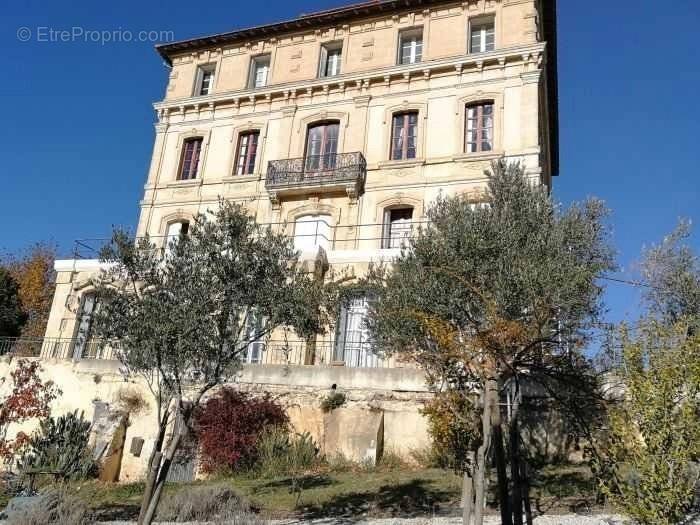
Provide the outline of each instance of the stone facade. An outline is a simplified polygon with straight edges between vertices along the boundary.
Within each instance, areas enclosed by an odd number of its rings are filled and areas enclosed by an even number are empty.
[[[463,195],[477,203],[482,202],[489,163],[499,157],[520,161],[533,181],[550,187],[558,169],[555,0],[392,1],[384,0],[307,15],[297,20],[159,46],[158,51],[171,68],[164,99],[156,104],[155,140],[136,235],[148,234],[163,244],[198,213],[213,209],[221,197],[242,204],[258,222],[271,224],[293,236],[303,257],[321,266],[362,274],[370,262],[390,259],[399,253],[401,242],[425,217],[426,209],[441,195]],[[374,357],[369,347],[356,345],[363,305],[361,300],[348,308],[334,333],[319,339],[311,358],[301,344],[280,349],[271,344],[251,348],[245,373],[258,377],[241,383],[248,388],[277,392],[285,398],[296,427],[324,440],[328,422],[319,411],[318,397],[334,385],[351,393],[349,410],[383,411],[381,426],[384,446],[404,451],[427,444],[425,424],[417,409],[428,394],[416,372]],[[96,259],[57,260],[57,287],[41,356],[51,360],[51,374],[69,378],[64,389],[65,409],[90,408],[87,392],[73,392],[77,383],[108,403],[120,381],[113,369],[110,382],[92,383],[80,375],[92,366],[110,367],[108,350],[89,345],[90,280],[100,268]],[[123,457],[122,480],[138,476],[152,436],[131,420],[125,446],[128,452],[134,432],[147,443],[140,458]],[[336,450],[355,450],[336,433],[331,432]],[[281,381],[275,365],[282,362],[295,371]]]

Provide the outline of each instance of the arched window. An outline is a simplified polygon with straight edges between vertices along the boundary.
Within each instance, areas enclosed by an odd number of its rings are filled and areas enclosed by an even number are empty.
[[[317,123],[309,126],[307,134],[305,161],[305,170],[311,172],[335,169],[340,125],[338,121],[331,121],[329,122]]]
[[[383,223],[382,248],[386,249],[399,248],[406,245],[412,233],[414,208],[406,206],[401,207],[394,207],[385,209],[384,214]]]
[[[327,249],[330,245],[332,237],[332,230],[329,215],[306,215],[296,219],[294,233],[294,246],[297,251],[312,251],[320,247]]]
[[[412,111],[395,114],[392,120],[391,149],[390,156],[391,160],[402,160],[415,159],[417,150],[418,118],[418,111]]]
[[[236,164],[234,170],[235,175],[248,175],[254,173],[256,161],[259,138],[259,130],[242,133],[239,135],[236,153]]]
[[[188,220],[183,220],[175,222],[169,223],[167,227],[164,243],[164,254],[169,254],[181,236],[188,234],[190,225]]]
[[[494,105],[493,101],[485,101],[466,105],[465,110],[465,152],[469,153],[484,152],[492,151],[494,144]]]
[[[180,168],[178,172],[178,180],[191,180],[197,178],[202,147],[203,139],[202,137],[187,138],[183,143],[182,154],[180,164]]]

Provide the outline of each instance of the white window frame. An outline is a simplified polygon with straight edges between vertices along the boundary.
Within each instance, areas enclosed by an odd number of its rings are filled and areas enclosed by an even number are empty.
[[[187,235],[190,227],[190,222],[186,220],[179,220],[168,223],[166,230],[164,242],[164,253],[167,257],[171,252],[175,242],[179,239],[181,235]]]
[[[384,214],[384,221],[383,226],[384,232],[382,240],[382,249],[388,249],[403,248],[407,245],[412,233],[415,209],[413,206],[398,206],[385,209]],[[402,218],[392,221],[392,213],[401,211],[404,212],[410,209],[410,218],[407,220]]]
[[[319,78],[324,78],[337,76],[341,74],[342,68],[343,46],[342,40],[321,45],[319,68]],[[329,73],[328,70],[330,56],[335,56],[333,71]]]
[[[422,61],[424,44],[423,33],[423,26],[407,29],[399,31],[397,64],[402,65],[409,65],[419,63]],[[404,43],[410,39],[410,54],[407,61],[404,63],[404,53],[403,55]],[[420,46],[420,54],[419,56],[418,49]]]
[[[480,53],[492,51],[496,48],[495,17],[492,16],[471,19],[469,22],[469,37],[468,39],[469,53]],[[493,33],[494,40],[492,49],[487,49],[486,38],[489,25]],[[474,49],[473,44],[473,37],[478,30],[479,36],[479,49]]]
[[[248,364],[262,364],[263,360],[263,354],[266,349],[266,340],[259,335],[263,330],[266,320],[257,310],[251,310],[246,320],[245,335],[248,343],[245,354],[243,357],[244,362]]]
[[[271,68],[271,54],[265,54],[263,55],[259,55],[251,58],[250,70],[248,84],[249,89],[258,89],[269,85]],[[260,82],[259,75],[259,71],[264,71],[264,78]]]
[[[216,75],[216,64],[206,64],[198,67],[196,81],[195,85],[194,96],[204,96],[212,94]],[[209,82],[208,84],[206,93],[203,92],[204,86],[204,80],[205,74],[210,74]]]
[[[381,366],[382,361],[375,351],[375,345],[371,338],[371,334],[366,325],[372,298],[363,294],[348,298],[341,306],[336,331],[336,339],[333,351],[333,362],[347,367],[360,368],[375,368]]]
[[[294,236],[293,240],[295,250],[302,252],[315,251],[320,247],[328,250],[332,241],[332,234],[333,228],[331,224],[331,216],[322,214],[314,214],[312,215],[304,215],[296,218],[294,225]],[[304,228],[308,228],[308,233]]]
[[[75,339],[73,351],[73,360],[90,359],[97,359],[99,356],[98,349],[93,338],[92,330],[94,317],[99,310],[99,302],[94,292],[88,292],[82,296],[79,314],[76,318]]]

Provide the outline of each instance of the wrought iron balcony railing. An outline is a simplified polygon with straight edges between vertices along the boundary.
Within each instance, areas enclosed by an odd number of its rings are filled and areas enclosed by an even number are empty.
[[[85,340],[81,338],[23,337],[0,337],[0,355],[11,355],[15,357],[38,357],[46,359],[103,359],[107,360],[114,359],[114,346],[100,340],[91,339]]]
[[[318,188],[341,188],[346,190],[351,197],[356,197],[363,190],[366,176],[366,161],[362,153],[358,152],[351,153],[341,153],[311,156],[300,158],[269,161],[266,179],[266,188],[272,192],[297,191],[311,187]]]
[[[378,355],[373,344],[367,341],[349,340],[340,345],[330,341],[319,341],[312,344],[298,340],[258,340],[250,343],[241,354],[242,363],[253,365],[290,365],[343,366],[355,368],[387,368],[397,365],[391,360]],[[48,359],[87,360],[116,360],[119,344],[109,344],[104,341],[91,339],[85,341],[80,338],[32,338],[22,337],[18,338],[0,337],[0,356],[7,355],[20,358],[25,357]]]

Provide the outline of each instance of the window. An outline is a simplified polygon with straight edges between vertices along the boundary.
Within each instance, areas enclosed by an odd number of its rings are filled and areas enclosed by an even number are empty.
[[[418,112],[408,112],[394,115],[392,124],[391,147],[390,159],[394,160],[404,160],[416,158],[417,144],[417,132]]]
[[[366,295],[358,295],[346,301],[341,307],[339,315],[334,356],[334,361],[350,367],[378,367],[381,361],[374,350],[375,346],[371,340],[367,324],[368,313],[372,298]]]
[[[264,332],[264,326],[265,324],[263,316],[257,311],[253,310],[247,317],[245,335],[248,342],[246,352],[244,356],[244,362],[251,364],[258,364],[262,363],[263,353],[265,349],[265,341],[260,339]]]
[[[472,201],[468,204],[469,208],[473,211],[482,210],[487,210],[491,208],[491,206],[489,202],[485,201]]]
[[[178,176],[178,180],[187,180],[196,179],[198,171],[198,167],[200,158],[203,139],[200,137],[187,139],[183,142],[183,150],[180,168]]]
[[[197,81],[196,84],[195,95],[203,96],[211,93],[213,88],[215,67],[214,65],[207,65],[198,67]]]
[[[255,166],[259,136],[259,131],[251,131],[253,132],[240,133],[236,152],[236,163],[234,171],[235,175],[246,175],[253,174],[255,170]]]
[[[326,215],[306,215],[295,220],[294,241],[294,245],[295,249],[302,252],[307,251],[314,251],[319,247],[328,248],[332,235],[329,217]]]
[[[95,313],[99,310],[99,306],[95,293],[88,293],[83,296],[79,316],[77,320],[76,338],[73,350],[73,359],[81,359],[98,358],[100,353],[98,344],[92,338],[92,332],[93,320]]]
[[[189,230],[189,221],[177,221],[169,224],[166,231],[166,235],[164,245],[164,252],[166,255],[170,254],[181,236],[187,235]]]
[[[412,64],[421,62],[422,58],[423,40],[423,35],[422,28],[418,28],[402,31],[399,36],[399,49],[398,64]]]
[[[493,102],[482,102],[475,104],[466,105],[465,124],[465,151],[469,153],[493,151]]]
[[[406,245],[407,241],[410,237],[412,228],[413,208],[395,208],[385,210],[383,228],[382,248],[388,249],[393,248],[400,248]]]
[[[266,86],[268,83],[270,67],[270,55],[262,55],[253,58],[251,61],[249,84],[249,88],[253,89]]]
[[[342,42],[332,43],[321,46],[321,52],[319,74],[320,77],[330,77],[339,75],[341,71],[342,49]]]
[[[478,53],[490,51],[493,51],[495,47],[495,37],[494,22],[493,18],[472,21],[470,24],[470,53]]]
[[[310,172],[315,172],[334,169],[336,164],[336,158],[340,124],[337,122],[327,122],[310,126],[307,133],[305,171]]]

